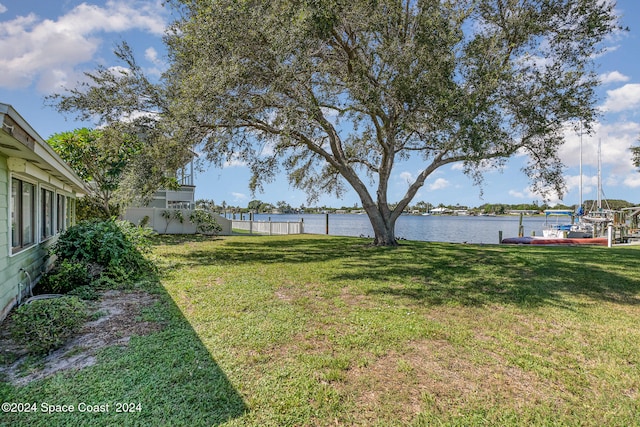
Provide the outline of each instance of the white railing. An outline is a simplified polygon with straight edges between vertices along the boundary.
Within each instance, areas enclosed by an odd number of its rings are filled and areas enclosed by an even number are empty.
[[[302,221],[298,222],[281,222],[259,221],[232,220],[232,230],[238,230],[252,234],[264,234],[273,235],[277,234],[281,235],[294,234],[304,234],[304,224]]]

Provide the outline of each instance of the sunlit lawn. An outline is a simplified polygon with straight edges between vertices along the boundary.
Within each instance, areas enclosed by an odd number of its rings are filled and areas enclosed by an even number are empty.
[[[117,397],[142,400],[148,413],[114,418],[114,413],[96,418],[94,423],[136,425],[145,420],[161,425],[298,426],[307,425],[531,425],[621,426],[640,425],[640,273],[637,267],[640,247],[588,248],[485,246],[404,241],[400,248],[373,248],[364,239],[305,235],[282,237],[237,236],[224,238],[161,238],[154,249],[161,269],[161,294],[169,295],[154,315],[169,325],[163,331],[135,341],[128,349],[104,352],[99,365],[20,388],[4,387],[11,399],[54,399],[64,389],[68,399],[109,399]],[[27,417],[11,419],[26,426]],[[52,418],[39,415],[43,426]]]
[[[157,252],[171,271],[163,279],[164,286],[211,354],[244,399],[248,409],[245,415],[231,421],[230,425],[429,424],[509,424],[640,425],[640,273],[636,267],[640,248],[543,248],[460,245],[408,242],[396,249],[368,247],[363,239],[314,236],[292,237],[243,237],[206,242],[159,246]]]

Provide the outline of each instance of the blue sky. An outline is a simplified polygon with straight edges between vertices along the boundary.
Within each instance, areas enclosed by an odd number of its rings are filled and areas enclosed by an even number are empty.
[[[45,140],[52,134],[91,124],[76,122],[44,105],[44,97],[83,80],[83,72],[93,70],[99,64],[109,67],[117,63],[111,50],[124,39],[132,46],[140,64],[151,75],[159,75],[165,67],[164,48],[161,40],[165,27],[171,20],[170,11],[162,6],[162,0],[88,0],[84,1],[0,0],[0,102],[11,104]],[[640,173],[632,165],[629,147],[635,144],[640,134],[640,3],[636,0],[617,0],[617,10],[629,32],[616,35],[606,42],[607,52],[596,60],[601,80],[598,105],[603,112],[593,136],[583,136],[583,199],[595,199],[597,189],[597,141],[602,143],[602,178],[604,194],[609,199],[622,199],[640,204]],[[428,179],[414,201],[475,206],[485,203],[528,203],[542,200],[541,196],[531,192],[526,178],[520,170],[525,159],[516,157],[509,162],[503,171],[487,171],[481,199],[479,189],[461,172],[461,165],[448,166],[439,170]],[[196,175],[196,196],[243,207],[254,198],[274,203],[283,199],[293,206],[306,205],[306,195],[290,187],[285,176],[266,186],[264,192],[252,196],[248,190],[249,170],[241,163],[231,163],[222,168],[210,168]],[[579,155],[580,137],[569,131],[560,155],[566,166],[565,175],[568,189],[563,203],[574,204],[579,202]],[[407,188],[407,181],[420,172],[420,162],[408,161],[397,165],[390,183],[390,201],[398,200]],[[352,206],[360,202],[354,192],[348,192],[340,201],[329,195],[320,199],[319,205]]]

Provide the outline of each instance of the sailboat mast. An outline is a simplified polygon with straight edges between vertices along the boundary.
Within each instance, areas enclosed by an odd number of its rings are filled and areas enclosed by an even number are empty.
[[[583,167],[582,146],[582,141],[583,143],[582,136],[583,136],[582,129],[582,121],[580,121],[580,156],[579,154],[580,167],[579,176],[580,174],[579,191],[579,203],[580,201],[579,207],[583,207],[583,173],[582,169]]]
[[[602,192],[601,161],[601,138],[599,138],[598,147],[598,186],[597,195],[598,211],[601,211],[602,207],[602,198],[601,196]]]

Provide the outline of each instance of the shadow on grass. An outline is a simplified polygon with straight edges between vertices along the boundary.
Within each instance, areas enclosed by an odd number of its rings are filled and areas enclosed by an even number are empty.
[[[36,405],[36,412],[4,413],[0,425],[22,426],[81,425],[102,426],[127,425],[219,425],[245,414],[247,408],[241,395],[236,391],[221,367],[217,364],[172,299],[156,281],[151,291],[158,294],[159,302],[141,312],[141,320],[161,323],[163,330],[144,336],[133,336],[127,345],[107,347],[98,353],[96,365],[77,371],[64,371],[52,377],[20,387],[0,383],[0,396],[3,402],[29,402]],[[89,405],[96,410],[87,413]],[[67,412],[71,406],[74,412]]]
[[[206,242],[213,241],[221,239],[221,237],[213,235],[193,234],[154,234],[151,239],[153,245],[165,245],[169,246],[180,245],[187,243],[202,242]]]
[[[621,247],[611,249],[599,247],[541,247],[451,244],[447,243],[405,242],[398,248],[378,248],[369,246],[370,240],[347,237],[300,236],[235,237],[205,248],[196,247],[175,257],[178,265],[233,265],[241,263],[282,263],[285,269],[287,264],[332,262],[331,281],[358,287],[360,283],[368,283],[360,290],[370,295],[384,295],[410,299],[427,305],[461,304],[467,306],[482,306],[497,303],[525,306],[554,305],[566,305],[564,294],[584,295],[595,300],[610,301],[625,304],[639,304],[640,275],[635,268],[639,252],[635,248]]]
[[[633,272],[639,251],[631,249],[614,249],[575,247],[569,248],[551,247],[543,248],[451,245],[443,246],[435,244],[437,248],[446,249],[415,253],[412,259],[391,263],[373,259],[358,261],[348,261],[341,273],[335,276],[335,280],[363,281],[370,280],[387,281],[390,285],[367,289],[367,295],[387,295],[410,299],[431,305],[456,304],[467,306],[483,306],[497,303],[531,307],[546,305],[567,306],[566,294],[580,295],[596,300],[632,305],[640,304],[640,275]]]
[[[233,236],[233,238],[220,238],[222,245],[203,249],[193,249],[181,254],[172,254],[178,264],[199,265],[224,265],[238,263],[279,263],[283,262],[290,263],[325,262],[352,256],[360,257],[365,256],[371,249],[378,250],[394,250],[390,248],[372,248],[367,245],[371,242],[365,239],[344,237],[334,238],[328,238],[318,235],[266,236],[257,235]],[[190,241],[184,240],[183,244]],[[201,240],[190,240],[195,242]]]

